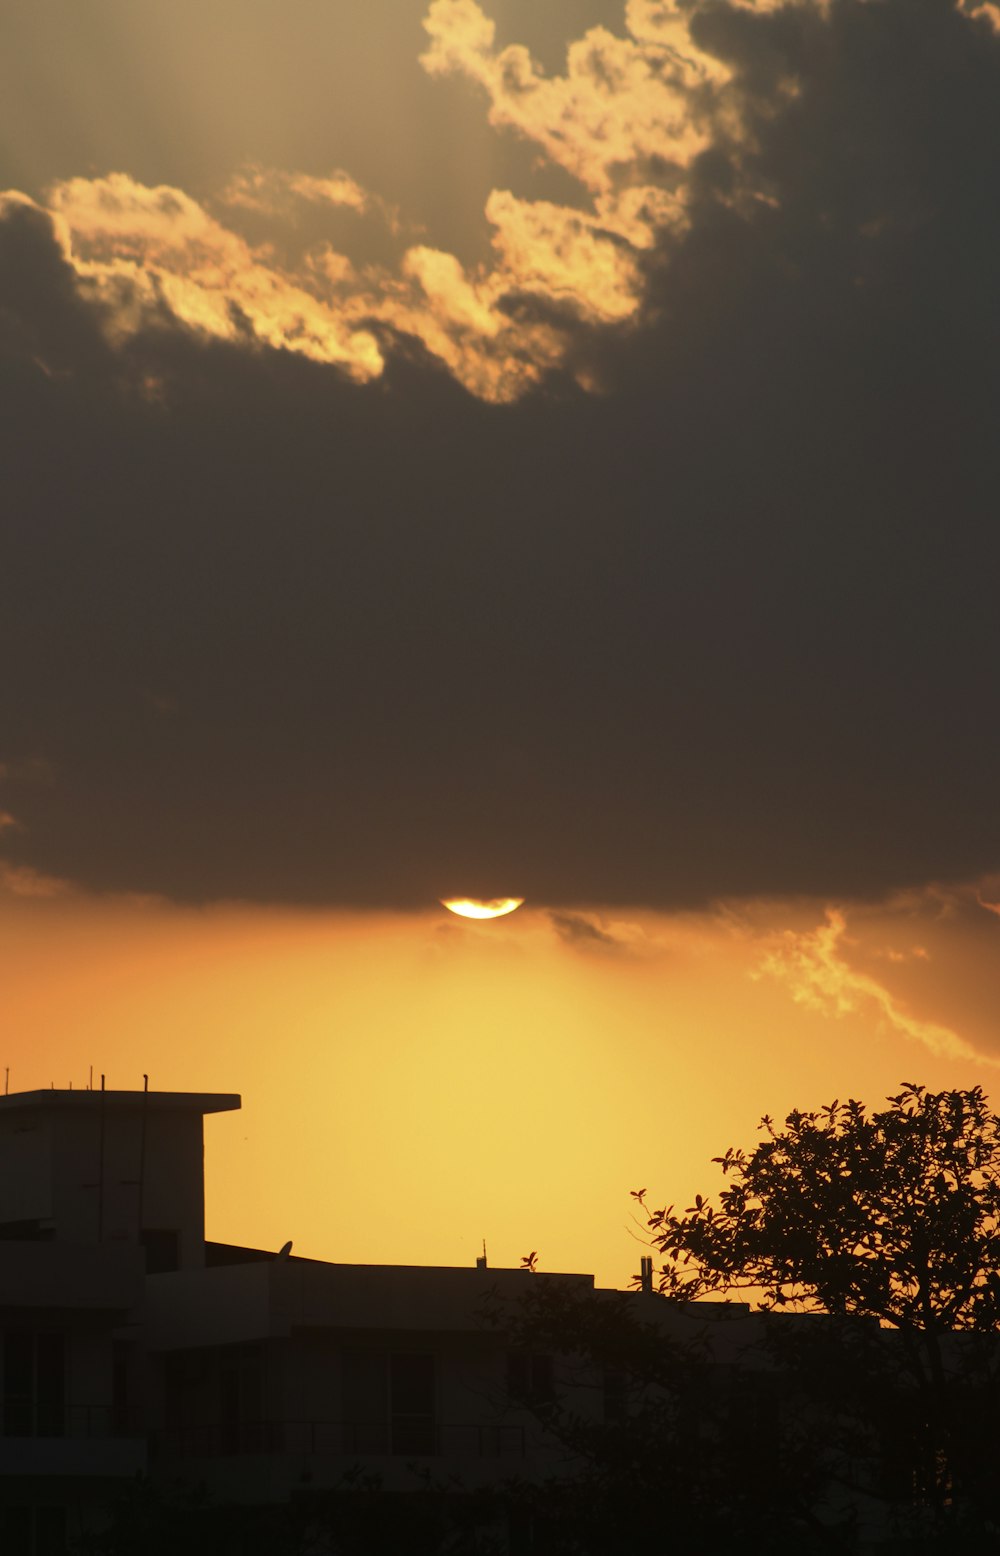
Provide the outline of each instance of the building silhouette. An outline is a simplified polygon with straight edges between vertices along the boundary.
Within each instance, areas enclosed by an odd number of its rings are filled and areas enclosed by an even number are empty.
[[[554,1387],[549,1358],[508,1353],[503,1336],[483,1321],[484,1296],[516,1298],[528,1281],[555,1281],[579,1291],[594,1290],[591,1275],[534,1275],[518,1269],[442,1268],[337,1264],[204,1240],[203,1117],[240,1108],[240,1097],[232,1094],[51,1090],[0,1096],[0,1551],[35,1556],[71,1549],[74,1538],[100,1526],[117,1492],[139,1474],[168,1485],[183,1479],[226,1503],[271,1503],[338,1484],[351,1467],[376,1472],[387,1489],[413,1487],[415,1467],[427,1465],[474,1488],[515,1476],[541,1477],[558,1469],[558,1451],[529,1407]]]
[[[128,1487],[198,1487],[218,1509],[298,1507],[361,1476],[390,1494],[414,1493],[427,1476],[470,1495],[506,1486],[568,1485],[582,1468],[554,1418],[572,1391],[575,1424],[612,1435],[603,1469],[622,1463],[626,1498],[644,1455],[647,1475],[698,1520],[725,1513],[725,1499],[782,1515],[798,1473],[786,1450],[790,1442],[817,1489],[806,1516],[825,1528],[852,1527],[850,1550],[881,1551],[900,1514],[924,1518],[938,1463],[909,1442],[915,1401],[902,1392],[902,1428],[883,1429],[882,1384],[866,1399],[836,1391],[851,1348],[863,1342],[876,1377],[889,1376],[898,1337],[860,1321],[850,1333],[826,1318],[767,1318],[739,1303],[678,1306],[653,1295],[651,1262],[644,1258],[640,1290],[630,1295],[596,1290],[593,1275],[487,1268],[485,1256],[469,1268],[348,1265],[205,1240],[203,1117],[240,1108],[233,1094],[49,1090],[0,1096],[0,1556],[64,1556],[104,1528]],[[653,1345],[652,1393],[610,1354],[536,1337],[504,1319],[541,1295],[597,1315],[617,1305],[611,1342]],[[996,1414],[960,1336],[946,1354],[965,1401]],[[987,1482],[996,1431],[978,1426]],[[629,1443],[634,1422],[654,1423],[654,1435]],[[496,1549],[541,1549],[507,1535]],[[619,1327],[624,1303],[639,1325]]]

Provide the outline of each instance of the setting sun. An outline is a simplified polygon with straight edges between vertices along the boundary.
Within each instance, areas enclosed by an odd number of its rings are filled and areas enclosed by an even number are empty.
[[[459,916],[471,919],[490,919],[504,916],[513,912],[522,905],[525,899],[509,897],[485,900],[469,899],[441,899],[442,905],[451,912]]]

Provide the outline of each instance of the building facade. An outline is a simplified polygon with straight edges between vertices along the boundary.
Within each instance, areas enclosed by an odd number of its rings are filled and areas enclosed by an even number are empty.
[[[816,1365],[838,1371],[842,1332],[816,1328],[832,1320],[763,1318],[740,1304],[699,1303],[686,1310],[653,1296],[647,1261],[644,1293],[596,1292],[592,1275],[491,1269],[348,1265],[205,1240],[203,1117],[239,1108],[238,1095],[51,1090],[0,1096],[0,1553],[4,1556],[67,1556],[104,1528],[128,1488],[195,1488],[214,1508],[300,1509],[347,1484],[361,1482],[402,1497],[433,1482],[474,1495],[507,1486],[579,1485],[585,1458],[573,1446],[609,1434],[602,1468],[619,1474],[600,1507],[642,1482],[701,1520],[733,1505],[784,1518],[801,1488],[794,1454],[816,1488],[805,1493],[802,1526],[854,1528],[853,1551],[882,1549],[899,1507],[920,1516],[935,1467],[904,1453],[893,1468],[876,1428],[816,1389]],[[767,1324],[811,1341],[807,1377],[790,1348],[768,1345]],[[878,1369],[891,1357],[891,1345],[876,1325],[872,1355]],[[543,1549],[505,1534],[497,1549]],[[573,1326],[582,1313],[592,1328],[576,1345]],[[534,1310],[534,1330],[517,1319]]]
[[[154,1483],[199,1485],[221,1502],[270,1504],[338,1485],[348,1471],[376,1475],[388,1490],[414,1487],[423,1471],[473,1488],[515,1478],[539,1478],[559,1470],[560,1451],[528,1406],[557,1385],[548,1359],[511,1353],[502,1334],[484,1318],[484,1299],[515,1299],[529,1280],[556,1281],[578,1292],[593,1291],[593,1277],[486,1269],[340,1265],[204,1240],[203,1116],[240,1107],[238,1095],[51,1090],[0,1096],[0,1550],[31,1556],[59,1556],[102,1520],[124,1485],[143,1475]]]

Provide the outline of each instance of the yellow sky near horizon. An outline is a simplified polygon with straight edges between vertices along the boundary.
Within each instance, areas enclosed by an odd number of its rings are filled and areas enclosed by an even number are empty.
[[[828,917],[820,904],[742,904],[698,914],[551,913],[528,906],[504,921],[463,923],[435,908],[416,915],[358,915],[235,907],[179,909],[148,900],[7,897],[0,913],[0,1065],[10,1067],[11,1090],[87,1084],[89,1065],[114,1088],[140,1088],[145,1071],[154,1089],[240,1091],[243,1112],[206,1121],[208,1236],[272,1248],[292,1237],[297,1252],[341,1262],[467,1264],[486,1242],[492,1263],[509,1267],[537,1248],[542,1268],[593,1271],[601,1284],[624,1286],[639,1263],[629,1190],[646,1187],[650,1204],[681,1202],[720,1186],[710,1159],[731,1144],[753,1145],[758,1118],[855,1094],[875,1106],[905,1078],[939,1089],[992,1082],[988,1031],[962,1003],[967,965],[958,966],[948,924],[975,911],[983,919],[983,976],[1000,923],[967,892],[856,909]]]
[[[910,839],[937,817],[969,818],[954,852],[912,858],[986,860],[993,842],[984,466],[966,488],[958,428],[977,429],[969,398],[946,400],[972,337],[957,334],[954,358],[926,350],[927,382],[911,402],[889,374],[883,403],[817,356],[799,325],[829,301],[829,254],[858,253],[850,295],[876,298],[863,258],[883,230],[860,209],[848,244],[823,206],[770,254],[779,290],[801,281],[794,317],[774,346],[757,336],[713,368],[715,322],[702,338],[712,418],[687,422],[679,412],[686,361],[658,401],[658,379],[637,355],[638,387],[616,405],[588,342],[620,340],[655,323],[657,266],[693,227],[714,145],[733,183],[716,191],[720,212],[794,210],[796,177],[774,187],[746,126],[760,123],[752,52],[717,55],[686,0],[10,0],[0,56],[0,214],[75,301],[149,411],[162,470],[178,461],[145,535],[143,448],[101,511],[103,462],[114,472],[128,442],[112,409],[113,457],[74,465],[76,443],[53,441],[52,535],[22,495],[11,597],[24,602],[10,677],[20,709],[11,750],[0,747],[0,1077],[14,1090],[84,1084],[241,1093],[244,1108],[206,1121],[208,1236],[348,1262],[513,1265],[536,1249],[540,1268],[589,1271],[620,1287],[639,1266],[630,1190],[653,1206],[718,1191],[720,1153],[751,1144],[763,1114],[855,1095],[875,1107],[904,1080],[990,1090],[1000,1061],[1000,881],[925,884],[872,901],[739,900],[688,912],[529,902],[508,919],[460,923],[429,902],[426,911],[360,913],[96,895],[34,871],[14,777],[71,817],[62,834],[108,850],[108,816],[135,791],[116,866],[150,849],[137,878],[164,889],[164,839],[207,835],[187,826],[203,805],[211,827],[237,793],[247,803],[233,822],[231,860],[255,857],[260,816],[276,857],[346,897],[371,872],[367,843],[351,880],[338,878],[337,844],[371,788],[393,889],[409,829],[486,835],[506,785],[515,794],[509,836],[589,869],[590,823],[600,805],[639,806],[627,835],[634,862],[678,855],[645,844],[661,815],[681,842],[696,807],[707,870],[734,840],[778,838],[793,870],[769,878],[829,881],[837,837],[883,845],[884,822],[899,794],[904,828],[868,880],[898,880],[912,864]],[[245,482],[219,493],[218,464],[173,443],[169,342],[225,343],[245,364],[305,359],[328,370],[329,382],[376,380],[413,341],[498,424],[556,373],[573,374],[589,413],[604,403],[635,425],[592,500],[554,464],[441,424],[437,443],[368,500],[382,441],[347,449],[350,432],[301,442],[288,502],[306,503],[300,525],[265,480],[242,545],[246,496],[280,467],[298,402],[275,376],[273,437]],[[39,387],[90,396],[70,331],[66,361],[26,324],[24,348]],[[969,515],[930,484],[927,510],[908,516],[916,452],[948,467]],[[845,115],[805,125],[802,188],[813,178],[810,133],[838,148],[854,99],[849,68],[831,78]],[[891,124],[886,166],[903,185],[923,153]],[[924,196],[891,217],[885,248],[908,254]],[[997,0],[961,0],[985,37],[1000,28]],[[344,546],[313,551],[308,526],[341,523]],[[483,695],[449,667],[485,653]],[[825,191],[853,188],[856,168],[832,158]],[[947,766],[985,776],[981,788],[951,787]],[[24,286],[47,327],[56,295]],[[809,484],[824,485],[808,557]],[[265,742],[280,759],[245,781]],[[518,521],[498,548],[502,500]],[[820,69],[808,102],[836,95]],[[732,0],[737,9],[776,10],[779,0]],[[635,743],[629,721],[667,732]],[[343,809],[317,846],[317,817]],[[481,702],[493,727],[467,731]]]

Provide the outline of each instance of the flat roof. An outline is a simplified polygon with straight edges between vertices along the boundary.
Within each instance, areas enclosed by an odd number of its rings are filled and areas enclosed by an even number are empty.
[[[82,1110],[109,1107],[120,1110],[145,1106],[158,1111],[175,1111],[205,1114],[236,1110],[241,1107],[241,1095],[235,1094],[169,1092],[164,1091],[76,1090],[51,1088],[0,1095],[0,1110],[38,1109],[43,1110],[68,1108]]]

